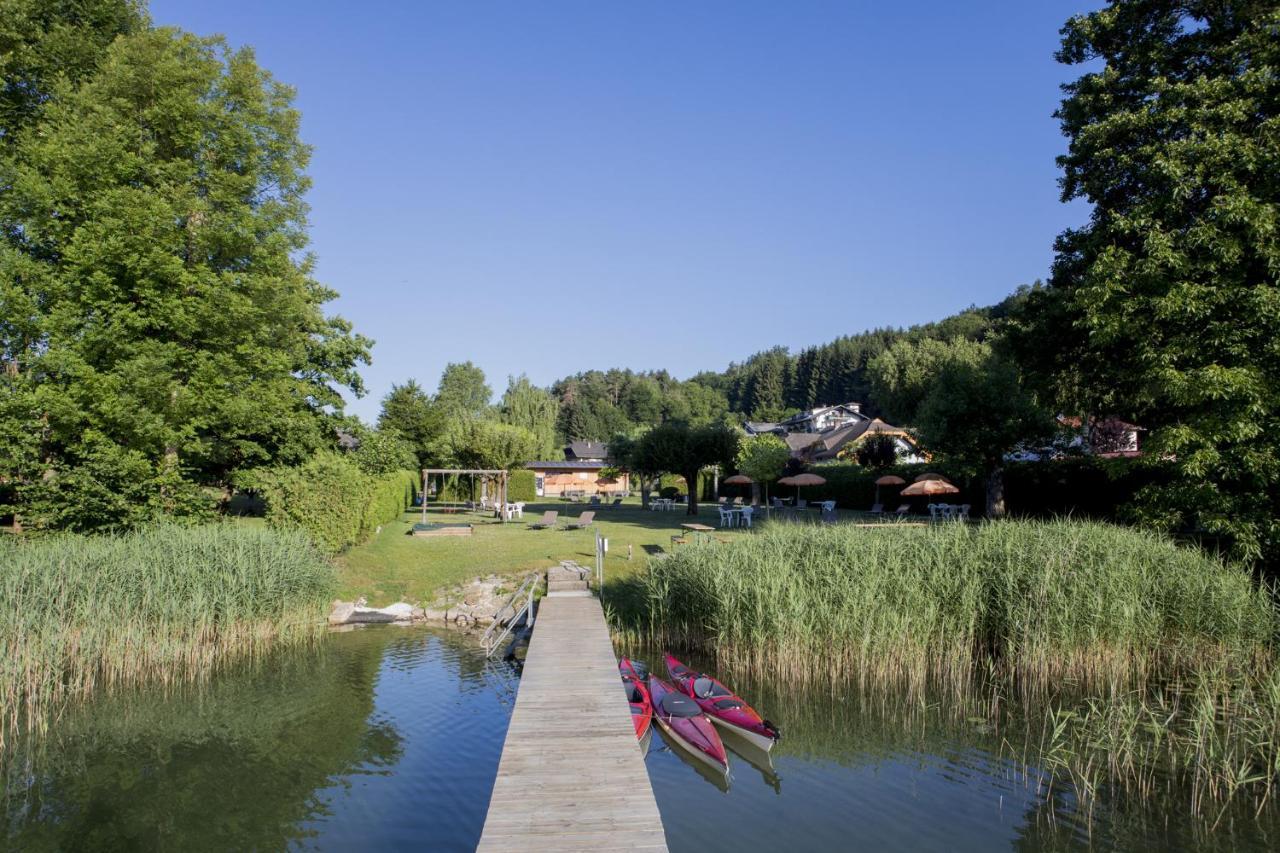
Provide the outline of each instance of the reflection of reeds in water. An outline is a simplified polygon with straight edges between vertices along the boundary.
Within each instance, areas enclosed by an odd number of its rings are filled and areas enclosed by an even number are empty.
[[[694,543],[650,567],[640,589],[615,601],[621,642],[640,641],[702,652],[737,687],[748,674],[800,688],[849,683],[868,696],[904,697],[910,705],[938,697],[1000,731],[1016,716],[1022,729],[1003,743],[1090,802],[1104,785],[1137,797],[1180,796],[1195,814],[1215,819],[1225,805],[1245,799],[1259,810],[1266,808],[1280,779],[1280,697],[1274,647],[1279,622],[1268,590],[1259,588],[1248,572],[1148,533],[1110,525],[1067,521],[912,527],[854,528],[777,525],[728,545]],[[788,719],[798,706],[790,700],[778,714],[791,749]]]
[[[222,661],[251,656],[275,641],[315,639],[323,629],[323,607],[333,585],[333,568],[303,536],[221,524],[195,528],[168,526],[117,537],[58,536],[28,541],[0,541],[0,744],[20,728],[42,730],[62,706],[104,690],[146,681],[165,685],[204,676]]]

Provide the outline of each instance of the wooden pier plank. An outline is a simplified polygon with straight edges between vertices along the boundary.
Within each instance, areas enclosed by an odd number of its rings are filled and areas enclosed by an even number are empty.
[[[509,850],[513,844],[539,850],[666,850],[665,834],[636,737],[601,606],[594,596],[548,595],[539,609],[478,850]]]

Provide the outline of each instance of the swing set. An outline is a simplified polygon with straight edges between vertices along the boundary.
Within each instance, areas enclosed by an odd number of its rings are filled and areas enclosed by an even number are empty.
[[[504,469],[473,469],[431,468],[423,470],[422,522],[426,524],[429,495],[435,494],[439,498],[443,496],[449,477],[454,477],[452,495],[457,496],[458,481],[464,476],[470,477],[469,501],[444,501],[439,499],[434,503],[434,507],[444,513],[455,513],[474,506],[476,502],[476,484],[480,485],[480,506],[487,509],[489,504],[488,490],[490,485],[494,485],[493,506],[494,513],[504,524],[507,520],[508,472]],[[432,491],[432,477],[438,478],[437,491]]]

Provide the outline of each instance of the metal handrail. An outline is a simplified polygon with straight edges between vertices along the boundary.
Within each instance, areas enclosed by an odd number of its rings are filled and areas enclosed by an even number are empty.
[[[487,657],[491,657],[495,651],[512,632],[523,616],[527,619],[527,624],[532,625],[534,617],[534,604],[537,590],[541,580],[541,575],[535,571],[529,575],[496,613],[494,621],[486,628],[481,641]],[[513,610],[511,618],[505,621],[499,618],[509,607]],[[523,601],[517,610],[516,605],[523,596]]]

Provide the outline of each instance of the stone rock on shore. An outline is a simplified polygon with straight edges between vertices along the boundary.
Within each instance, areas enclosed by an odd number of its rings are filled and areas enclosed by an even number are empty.
[[[446,592],[435,602],[424,607],[405,602],[398,602],[383,608],[368,608],[366,599],[362,597],[355,602],[334,601],[328,623],[333,626],[375,623],[439,622],[464,627],[490,625],[501,613],[508,618],[513,614],[504,606],[514,587],[512,579],[494,575],[476,579]]]

